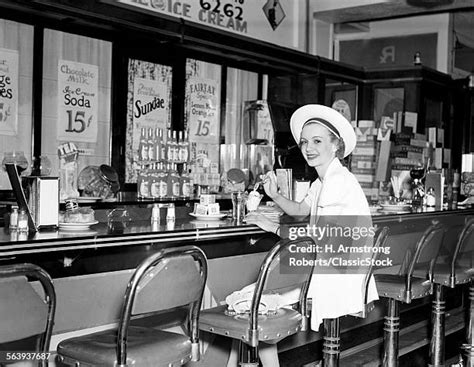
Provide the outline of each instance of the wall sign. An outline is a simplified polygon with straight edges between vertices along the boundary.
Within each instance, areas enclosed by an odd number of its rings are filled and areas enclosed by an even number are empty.
[[[96,142],[98,129],[98,65],[86,64],[64,60],[59,60],[58,65],[58,111],[57,134],[59,140],[86,142]]]
[[[188,123],[189,137],[191,142],[206,143],[214,143],[218,142],[219,136],[219,129],[218,94],[220,91],[217,87],[217,82],[210,79],[192,77],[187,80],[187,94],[190,99],[188,114],[189,118]]]
[[[298,22],[298,16],[304,12],[304,1],[282,0],[160,0],[100,0],[104,2],[146,12],[151,12],[160,16],[176,18],[206,26],[262,40],[283,46],[294,47],[295,22]]]
[[[421,57],[422,65],[427,66],[432,68],[436,68],[437,47],[437,33],[432,34],[427,34],[393,37],[340,41],[339,44],[339,61],[365,67],[402,66],[413,65],[414,55],[417,51],[421,53]]]
[[[0,49],[0,134],[5,135],[16,135],[17,131],[18,94],[18,62],[19,60],[18,51],[5,49]]]
[[[133,113],[134,135],[133,139],[135,147],[133,148],[138,149],[138,144],[140,136],[141,127],[152,128],[161,128],[164,132],[167,127],[167,120],[168,110],[170,103],[169,98],[169,93],[167,93],[167,85],[159,80],[153,80],[135,77],[133,85],[134,89],[133,100]]]

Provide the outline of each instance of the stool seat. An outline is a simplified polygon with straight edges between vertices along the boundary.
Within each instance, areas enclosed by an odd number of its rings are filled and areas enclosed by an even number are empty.
[[[375,274],[376,283],[379,296],[390,298],[408,303],[413,299],[416,299],[424,297],[430,294],[431,289],[431,285],[430,281],[425,279],[412,277],[411,295],[409,298],[405,291],[406,275],[386,274]]]
[[[164,367],[179,366],[191,360],[191,342],[188,336],[160,330],[142,327],[130,326],[128,330],[127,349],[127,365]],[[63,362],[71,362],[67,360],[80,361],[81,366],[93,365],[108,366],[112,367],[117,365],[116,356],[117,334],[117,330],[109,330],[69,339],[62,342],[58,345],[58,351],[63,358]]]
[[[245,342],[249,342],[249,314],[237,315],[228,315],[226,311],[227,305],[223,305],[206,310],[201,311],[199,320],[201,330],[241,340]],[[277,341],[282,338],[298,332],[301,328],[302,316],[298,311],[288,308],[281,308],[276,311],[276,314],[262,315],[258,315],[258,337],[259,341],[265,341],[269,342],[273,340]]]
[[[453,280],[453,284],[451,284],[451,268],[450,264],[436,264],[436,265],[433,277],[433,283],[445,285],[449,287],[454,287],[455,285],[467,283],[471,280],[474,275],[474,268],[472,268],[460,265],[456,265],[455,272],[455,277]]]

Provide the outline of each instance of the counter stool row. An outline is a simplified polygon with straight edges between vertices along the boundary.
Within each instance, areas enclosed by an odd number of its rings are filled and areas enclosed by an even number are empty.
[[[257,365],[256,359],[258,342],[282,338],[307,328],[306,295],[312,272],[311,267],[303,274],[281,276],[276,265],[281,253],[293,244],[304,245],[313,241],[309,238],[293,240],[281,240],[268,252],[261,266],[252,301],[249,317],[235,317],[227,315],[227,306],[221,306],[200,312],[207,275],[207,260],[202,250],[194,246],[186,246],[158,251],[144,260],[134,271],[124,293],[117,329],[104,331],[67,339],[59,343],[57,350],[61,363],[73,366],[137,366],[172,367],[199,360],[200,356],[199,341],[199,327],[211,332],[215,332],[241,341],[250,346],[248,365]],[[0,294],[14,294],[20,297],[2,297],[0,316],[3,320],[13,320],[11,325],[0,326],[0,344],[29,337],[43,332],[45,316],[47,318],[46,331],[42,335],[39,351],[48,352],[54,322],[56,303],[55,289],[52,280],[44,270],[32,264],[20,264],[0,267]],[[301,288],[298,309],[282,309],[262,320],[258,316],[258,307],[264,289],[281,289],[290,286]],[[187,336],[159,329],[157,325],[145,327],[131,324],[132,317],[179,308],[187,308],[183,326]],[[44,300],[38,299],[37,294],[26,277],[30,280],[40,279],[45,294]],[[201,327],[198,322],[201,316]]]
[[[199,359],[199,329],[236,339],[247,347],[246,353],[242,353],[241,366],[258,366],[258,341],[271,342],[306,329],[308,324],[307,292],[313,269],[309,268],[305,274],[279,276],[275,262],[279,261],[281,253],[295,243],[303,246],[312,242],[312,238],[302,238],[292,241],[286,239],[279,241],[267,254],[261,266],[247,318],[228,316],[226,305],[200,311],[207,275],[207,261],[203,252],[193,245],[162,250],[146,258],[134,271],[125,291],[117,330],[110,330],[65,340],[58,345],[58,354],[63,363],[74,366],[179,366]],[[398,366],[399,302],[406,302],[430,294],[432,284],[436,284],[435,298],[433,302],[433,334],[430,352],[433,366],[444,366],[444,303],[442,286],[450,286],[471,281],[474,274],[472,264],[458,260],[473,244],[474,218],[470,219],[461,231],[449,268],[436,270],[435,262],[446,229],[438,223],[431,224],[419,240],[404,272],[396,275],[375,274],[379,296],[388,298],[389,305],[384,327],[385,333],[383,366]],[[15,325],[0,328],[0,344],[42,333],[45,324],[37,320],[47,320],[38,350],[48,352],[55,312],[56,298],[52,281],[45,271],[31,263],[0,267],[0,292],[11,292],[19,297],[2,298],[2,320],[12,320]],[[188,315],[183,324],[186,336],[152,327],[130,326],[132,316],[168,310],[177,307],[185,307]],[[300,287],[300,301],[297,309],[282,309],[263,318],[258,317],[258,309],[263,291],[287,289],[289,287]],[[325,366],[337,366],[339,359],[339,319],[325,320],[325,330],[323,352]],[[471,287],[471,316],[468,329],[468,340],[464,347],[469,365],[474,367],[474,345],[472,339],[474,308],[474,288]],[[39,279],[44,291],[44,300],[38,300],[37,294],[30,286],[25,277]],[[383,246],[388,236],[388,228],[381,228],[374,246]],[[366,295],[373,268],[369,268],[366,274]],[[371,306],[366,304],[366,309],[360,316],[365,317]],[[16,322],[12,314],[20,317],[21,323]],[[8,317],[3,317],[3,312],[9,313]]]

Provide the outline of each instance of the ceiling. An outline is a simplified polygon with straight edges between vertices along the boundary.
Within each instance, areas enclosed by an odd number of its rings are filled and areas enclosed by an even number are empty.
[[[425,0],[425,2],[431,3],[432,6],[416,6],[410,5],[406,2],[411,0],[389,0],[375,1],[369,4],[367,3],[355,6],[351,6],[332,9],[318,10],[318,0],[315,0],[313,10],[313,14],[314,18],[329,23],[343,23],[366,22],[377,20],[390,19],[402,17],[432,14],[439,13],[454,12],[471,13],[474,19],[474,0],[453,0],[451,4],[446,4],[447,0]],[[418,3],[423,0],[417,0]]]

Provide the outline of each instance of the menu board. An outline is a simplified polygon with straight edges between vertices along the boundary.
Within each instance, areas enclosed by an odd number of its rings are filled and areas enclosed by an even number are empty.
[[[59,60],[58,65],[58,113],[57,134],[58,140],[66,141],[87,142],[96,142],[98,130],[98,81],[99,73],[97,65],[86,64],[64,60]]]
[[[19,61],[18,50],[0,49],[0,134],[5,135],[16,135],[17,131],[18,93],[18,69]]]

